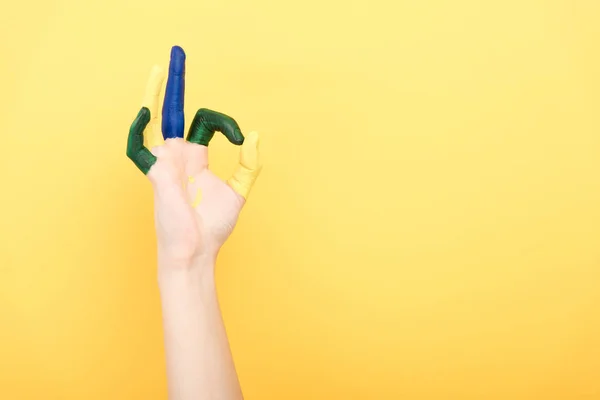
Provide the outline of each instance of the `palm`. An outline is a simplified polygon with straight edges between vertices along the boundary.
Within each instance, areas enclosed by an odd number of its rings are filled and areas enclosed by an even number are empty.
[[[243,198],[232,190],[232,189],[209,170],[205,169],[197,176],[198,189],[194,191],[193,184],[188,188],[188,192],[197,193],[193,196],[201,196],[204,192],[204,198],[195,209],[197,215],[210,237],[215,239],[220,246],[231,233],[234,227],[244,202]]]
[[[162,243],[166,243],[170,249],[177,249],[184,257],[198,250],[213,256],[231,233],[244,203],[244,198],[209,170],[208,165],[207,147],[185,141],[181,139],[169,139],[162,145],[151,150],[158,159],[148,175],[155,187],[155,201],[158,233]]]

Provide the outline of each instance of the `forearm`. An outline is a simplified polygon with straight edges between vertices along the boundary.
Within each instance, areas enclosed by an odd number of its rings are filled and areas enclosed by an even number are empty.
[[[243,398],[232,358],[217,298],[213,265],[196,265],[190,268],[171,268],[162,264],[159,269],[159,279],[163,316],[169,400],[238,400]]]

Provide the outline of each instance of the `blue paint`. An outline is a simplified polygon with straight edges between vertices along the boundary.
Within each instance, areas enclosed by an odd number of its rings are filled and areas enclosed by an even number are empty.
[[[164,139],[173,138],[183,138],[185,120],[184,119],[184,103],[185,81],[185,63],[186,55],[182,48],[178,46],[174,46],[171,51],[171,56],[166,90],[162,112],[162,131]]]

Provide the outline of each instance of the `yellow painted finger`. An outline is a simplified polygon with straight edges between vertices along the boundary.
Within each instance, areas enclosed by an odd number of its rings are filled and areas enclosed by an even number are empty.
[[[260,173],[262,166],[259,160],[259,137],[257,132],[251,132],[246,137],[241,147],[239,164],[231,178],[228,180],[228,184],[239,194],[243,197],[247,198],[255,181]]]
[[[148,108],[150,111],[151,119],[146,129],[144,136],[146,140],[146,147],[150,148],[162,145],[164,142],[161,131],[159,116],[160,116],[159,107],[159,99],[165,75],[164,69],[157,65],[152,68],[146,87],[146,90],[142,106]]]

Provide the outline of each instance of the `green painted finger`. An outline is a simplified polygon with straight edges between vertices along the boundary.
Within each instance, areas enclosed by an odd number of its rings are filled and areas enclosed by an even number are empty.
[[[149,108],[142,107],[130,128],[127,145],[127,149],[126,154],[141,171],[146,175],[156,161],[156,157],[143,145],[143,133],[145,128],[149,122],[151,117]]]
[[[224,134],[230,142],[236,145],[241,145],[245,139],[236,121],[232,118],[224,114],[203,108],[198,110],[192,122],[186,139],[190,142],[202,145],[207,147],[215,132],[218,131]]]

